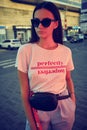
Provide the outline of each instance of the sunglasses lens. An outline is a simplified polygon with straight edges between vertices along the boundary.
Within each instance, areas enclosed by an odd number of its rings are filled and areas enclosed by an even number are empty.
[[[51,23],[51,19],[45,18],[47,19],[43,19],[42,21],[42,25],[45,27],[49,27]]]
[[[36,18],[37,19],[32,19],[31,21],[33,26],[36,27],[38,27],[40,23],[40,20]]]

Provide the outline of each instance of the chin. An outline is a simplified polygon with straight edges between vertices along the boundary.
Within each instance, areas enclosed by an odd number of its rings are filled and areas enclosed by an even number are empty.
[[[38,36],[41,38],[46,39],[48,37],[45,35],[39,34]]]

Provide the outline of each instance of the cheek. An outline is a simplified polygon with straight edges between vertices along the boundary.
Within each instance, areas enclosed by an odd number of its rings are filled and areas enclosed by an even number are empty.
[[[40,37],[45,37],[47,33],[47,31],[43,30],[38,29],[40,30],[37,29],[37,28],[35,28],[36,34]]]
[[[36,28],[35,29],[35,30],[38,36],[41,37],[46,37],[50,35],[50,37],[53,33],[53,29],[54,30],[52,26],[51,26],[47,28],[38,28],[40,29]]]
[[[51,27],[49,27],[47,31],[49,34],[52,34],[54,29]]]

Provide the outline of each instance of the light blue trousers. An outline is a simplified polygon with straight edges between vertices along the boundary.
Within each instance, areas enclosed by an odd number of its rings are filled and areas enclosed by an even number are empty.
[[[72,130],[73,124],[75,120],[75,109],[76,107],[74,103],[71,98],[66,98],[68,99],[60,100],[58,101],[58,105],[56,109],[53,111],[46,112],[44,111],[38,111],[38,113],[40,120],[43,130]],[[26,126],[25,130],[31,130],[29,124],[28,120],[27,122],[26,120]],[[66,89],[65,91],[60,94],[61,95],[66,95],[68,93]]]

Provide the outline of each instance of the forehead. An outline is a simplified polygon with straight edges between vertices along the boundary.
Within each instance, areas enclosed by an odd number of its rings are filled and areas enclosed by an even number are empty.
[[[41,18],[39,19],[48,18],[54,18],[53,14],[48,10],[46,9],[40,9],[36,11],[34,15],[34,18]]]

